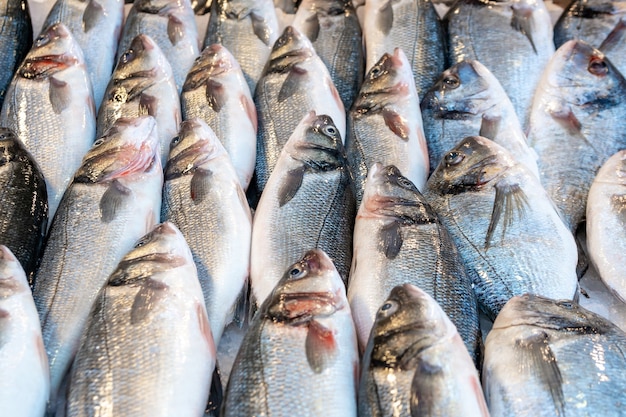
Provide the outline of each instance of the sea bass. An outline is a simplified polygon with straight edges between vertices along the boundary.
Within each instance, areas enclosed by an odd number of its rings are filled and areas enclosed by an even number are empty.
[[[306,253],[303,258],[288,268],[270,296],[262,306],[245,336],[231,372],[225,397],[222,417],[236,416],[327,416],[356,417],[356,380],[359,370],[356,338],[343,283],[329,257],[322,250],[311,250]]]
[[[160,210],[162,179],[162,169],[157,155],[158,147],[155,121],[150,115],[134,119],[119,119],[105,135],[96,141],[84,159],[64,197],[51,227],[39,268],[35,276],[34,299],[40,316],[44,340],[49,359],[51,372],[51,395],[50,408],[54,409],[60,385],[79,346],[80,337],[97,294],[126,252],[157,223]]]
[[[415,186],[394,166],[375,165],[371,168],[366,184],[365,197],[358,211],[355,223],[353,260],[348,289],[348,296],[361,348],[365,349],[378,309],[394,287],[406,283],[416,285],[435,298],[455,325],[472,358],[479,364],[481,345],[477,303],[471,283],[454,242],[434,211]]]
[[[564,225],[550,199],[536,177],[517,161],[502,147],[483,137],[469,137],[462,140],[446,154],[429,180],[425,196],[452,236],[458,248],[474,287],[479,304],[492,320],[508,300],[515,295],[531,293],[557,298],[573,298],[577,288],[576,264],[577,260],[577,251],[573,236]]]
[[[0,3],[0,40],[0,61],[2,65],[0,73],[0,107],[2,106],[6,91],[13,77],[32,45],[33,35],[27,0],[2,0]]]
[[[76,170],[95,139],[96,128],[94,103],[92,96],[92,90],[81,49],[67,28],[59,23],[51,26],[37,38],[10,85],[0,115],[0,125],[11,129],[31,154],[41,169],[46,181],[48,195],[49,219],[53,218],[59,203]]]

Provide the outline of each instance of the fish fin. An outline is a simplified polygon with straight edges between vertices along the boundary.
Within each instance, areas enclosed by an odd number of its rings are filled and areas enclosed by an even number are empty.
[[[101,216],[101,220],[106,223],[108,223],[115,219],[118,212],[122,209],[131,193],[132,195],[132,190],[128,188],[116,180],[113,180],[102,196],[99,205]]]
[[[410,393],[410,416],[427,416],[436,415],[435,410],[437,406],[437,396],[442,387],[446,385],[444,381],[445,377],[441,367],[428,361],[423,359],[419,359],[416,365],[416,370],[411,384]]]
[[[221,378],[221,374],[218,362],[216,362],[212,377],[211,384],[208,401],[205,410],[205,415],[210,417],[219,415],[219,411],[221,407],[224,398],[223,391],[223,387]]]
[[[240,102],[246,113],[250,121],[253,126],[255,133],[257,132],[258,128],[258,120],[257,115],[256,108],[252,100],[242,93],[240,97]]]
[[[94,0],[90,0],[87,5],[84,12],[82,17],[82,21],[83,31],[86,33],[96,26],[100,20],[104,17],[106,13],[102,5]]]
[[[248,315],[247,319],[248,323],[252,323],[252,322],[258,311],[260,306],[256,297],[250,286],[249,305]]]
[[[210,325],[207,314],[206,309],[203,303],[196,302],[196,313],[199,327],[201,334],[205,341],[211,353],[211,355],[215,356],[217,352]]]
[[[623,45],[626,32],[626,23],[624,19],[620,19],[618,23],[605,39],[602,43],[598,49],[606,54],[610,53],[614,48]]]
[[[63,111],[69,107],[71,100],[71,90],[69,85],[65,82],[57,79],[53,77],[49,77],[50,84],[49,91],[49,99],[53,110],[56,114],[60,114]]]
[[[384,253],[387,259],[394,259],[399,253],[403,243],[403,239],[401,231],[401,226],[399,222],[394,221],[384,226],[380,229],[379,236],[379,247]]]
[[[270,36],[271,30],[266,20],[263,16],[258,14],[254,12],[251,12],[250,15],[252,23],[254,33],[265,45],[270,46]]]
[[[278,99],[279,102],[282,102],[293,95],[298,89],[303,77],[307,74],[307,70],[294,66],[289,73],[283,83],[279,92]]]
[[[319,35],[320,29],[320,24],[318,15],[316,13],[311,16],[305,20],[304,25],[304,33],[312,44],[316,41]]]
[[[131,324],[138,324],[146,318],[158,300],[164,296],[163,292],[169,288],[167,285],[159,281],[154,280],[151,278],[147,278],[142,285],[135,297],[131,309]]]
[[[381,31],[385,35],[389,34],[393,25],[394,16],[393,13],[392,2],[393,1],[389,0],[379,9],[378,14],[378,18],[376,22],[377,29]]]
[[[139,116],[143,116],[148,115],[156,117],[158,100],[155,96],[152,96],[147,94],[141,93],[139,103]]]
[[[227,98],[226,92],[222,84],[214,80],[208,80],[205,84],[206,88],[206,96],[207,102],[209,106],[212,110],[216,112],[220,112],[226,102]]]
[[[233,320],[239,328],[243,328],[247,318],[247,314],[250,310],[249,297],[250,288],[249,279],[247,278],[242,288],[235,305],[233,317]]]
[[[559,109],[551,108],[548,111],[551,117],[554,119],[571,133],[576,134],[581,133],[582,125],[580,121],[579,121],[569,105],[565,105],[558,108]]]
[[[393,133],[402,139],[406,141],[410,132],[410,130],[406,119],[396,112],[386,109],[382,111],[382,115],[386,125]]]
[[[496,117],[490,118],[483,115],[480,128],[479,135],[487,138],[493,140],[497,135],[500,127],[501,121],[501,117]]]
[[[336,359],[338,352],[338,347],[333,330],[327,328],[315,320],[312,320],[309,325],[305,343],[306,356],[311,369],[316,373],[320,373],[329,366]]]
[[[173,46],[177,45],[184,37],[184,29],[183,22],[177,17],[169,13],[168,18],[167,33],[170,41]]]
[[[296,195],[302,184],[304,175],[306,169],[304,165],[302,165],[297,168],[290,170],[288,174],[281,185],[279,192],[278,191],[279,205],[281,207],[287,203]]]
[[[512,12],[511,27],[527,37],[536,55],[538,53],[532,37],[533,29],[533,22],[532,17],[533,11],[532,7],[522,2],[518,2],[511,5]]]
[[[490,415],[487,404],[485,400],[485,396],[482,389],[479,381],[477,377],[471,376],[468,385],[473,393],[480,410],[480,415],[483,417],[489,417]]]
[[[194,173],[190,182],[190,188],[191,198],[195,204],[201,203],[206,197],[209,193],[211,186],[211,178],[213,174],[210,170],[205,169],[197,168]]]
[[[492,214],[485,241],[485,251],[489,248],[492,242],[493,236],[498,224],[502,222],[502,236],[504,237],[506,230],[512,223],[516,215],[520,218],[524,216],[526,207],[528,206],[528,201],[526,195],[517,183],[510,184],[500,180],[494,187],[496,192]]]

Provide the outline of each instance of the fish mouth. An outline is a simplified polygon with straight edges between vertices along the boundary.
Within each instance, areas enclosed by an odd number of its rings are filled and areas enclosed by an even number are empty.
[[[56,73],[64,70],[72,66],[78,65],[79,61],[75,56],[67,54],[60,54],[58,55],[47,55],[29,58],[25,60],[19,71],[20,76],[26,79],[42,80]]]

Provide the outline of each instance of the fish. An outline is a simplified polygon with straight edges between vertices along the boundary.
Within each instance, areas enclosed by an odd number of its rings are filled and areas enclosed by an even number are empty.
[[[83,52],[85,62],[92,87],[95,106],[97,112],[103,100],[105,91],[116,62],[116,54],[124,17],[124,0],[59,0],[53,6],[44,23],[44,28],[61,21],[71,32]]]
[[[210,388],[211,379],[216,360],[216,348],[212,338],[202,293],[191,252],[181,232],[171,222],[164,222],[138,241],[119,263],[95,299],[71,372],[66,417],[91,416],[95,410],[111,415],[156,416],[179,415],[202,416]]]
[[[507,149],[515,159],[523,164],[538,177],[537,155],[528,144],[526,136],[510,100],[503,87],[494,75],[478,61],[464,60],[443,72],[435,84],[425,95],[421,104],[421,108],[430,161],[431,170],[434,170],[444,154],[462,138],[474,135],[479,135],[492,140]]]
[[[96,138],[95,110],[92,90],[81,49],[66,26],[58,23],[51,26],[36,39],[33,46],[20,66],[7,91],[0,115],[0,125],[13,131],[38,164],[45,178],[48,196],[48,217],[53,218],[63,194],[70,183],[74,173],[79,167],[83,158]]]
[[[2,62],[2,69],[0,72],[0,107],[2,106],[7,89],[15,73],[26,55],[31,48],[33,39],[32,27],[28,4],[27,0],[3,0],[0,4],[0,36],[1,41],[0,45],[0,62]]]
[[[613,323],[570,300],[555,300],[533,295],[514,296],[502,310],[486,340],[484,365],[482,374],[484,391],[492,416],[533,416],[537,417],[560,416],[618,416],[622,414],[626,395],[626,379],[622,371],[626,365],[626,334]],[[523,401],[521,397],[532,398],[532,401]]]
[[[398,168],[392,165],[384,167],[377,163],[372,166],[366,182],[365,197],[357,213],[354,230],[354,244],[352,265],[347,293],[356,327],[360,348],[364,350],[376,319],[377,312],[393,288],[406,283],[418,286],[437,301],[456,327],[472,359],[479,365],[482,346],[478,317],[478,307],[472,284],[453,240],[430,205],[409,179],[403,176]]]
[[[362,31],[356,12],[351,0],[303,0],[299,6],[292,23],[293,26],[308,37],[319,56],[327,67],[344,105],[346,109],[350,108],[359,91],[360,84],[364,75],[364,53],[362,43]]]
[[[520,163],[514,160],[508,151],[486,138],[478,136],[470,136],[462,140],[443,157],[439,165],[428,181],[425,196],[448,230],[458,248],[471,280],[480,307],[492,321],[512,296],[529,293],[562,299],[572,299],[576,294],[578,282],[576,272],[577,250],[574,238],[562,221],[553,203],[537,178]]]
[[[224,328],[230,323],[240,294],[247,286],[250,267],[250,249],[252,222],[250,210],[236,173],[228,155],[213,131],[198,117],[181,123],[179,136],[173,141],[168,162],[165,169],[165,179],[161,217],[163,221],[171,221],[180,229],[191,250],[204,296],[204,300],[214,341],[218,345]]]
[[[626,245],[626,175],[626,150],[622,150],[610,157],[603,165],[597,174],[589,190],[586,212],[586,241],[590,260],[604,283],[620,300],[626,303],[626,276],[620,266],[624,257]]]
[[[181,107],[183,120],[189,120],[199,117],[210,126],[226,149],[239,178],[241,186],[246,190],[252,178],[256,159],[257,113],[251,94],[239,64],[226,48],[217,43],[206,47],[189,72],[181,93]]]
[[[31,277],[35,270],[46,232],[48,220],[48,209],[46,185],[44,177],[35,161],[10,129],[0,128],[0,242],[7,246],[18,260],[27,277]]]
[[[352,256],[352,234],[356,207],[351,189],[351,181],[344,149],[339,130],[330,116],[311,112],[301,120],[283,150],[258,204],[253,221],[251,252],[251,270],[250,274],[252,297],[251,304],[260,306],[277,284],[283,271],[299,256],[309,248],[320,248],[329,255],[343,280],[347,282]]]
[[[163,176],[158,155],[158,139],[156,135],[156,122],[150,115],[132,119],[121,118],[95,143],[84,159],[61,203],[57,216],[53,220],[34,281],[33,294],[41,323],[44,342],[50,365],[51,385],[49,411],[55,410],[60,387],[79,346],[80,338],[97,294],[122,258],[159,220]]]
[[[438,303],[428,294],[416,286],[404,283],[392,289],[378,310],[363,362],[359,392],[359,416],[476,416],[485,417],[489,415],[477,371],[454,325]]]
[[[477,60],[487,67],[500,82],[512,102],[522,127],[527,131],[534,92],[538,87],[541,75],[555,51],[551,18],[543,1],[535,0],[515,0],[511,2],[499,1],[461,0],[449,9],[444,18],[444,24],[447,29],[448,60],[452,66],[464,60]]]
[[[126,51],[130,48],[135,38],[141,34],[149,36],[159,47],[171,65],[173,76],[178,92],[180,92],[187,75],[200,51],[198,33],[194,12],[191,6],[190,0],[135,0],[126,18],[119,46],[117,52],[118,61]]]
[[[310,41],[294,27],[288,26],[274,45],[273,49],[254,94],[254,100],[257,110],[258,122],[256,166],[250,193],[258,196],[263,190],[276,164],[282,149],[298,124],[311,111],[315,111],[319,114],[326,114],[331,117],[341,138],[345,138],[346,126],[345,109],[326,67],[315,51]]]
[[[3,415],[15,417],[38,417],[44,415],[49,393],[48,363],[43,344],[39,320],[25,273],[18,260],[7,246],[0,244],[0,372],[3,376],[0,380],[0,403]]]
[[[366,52],[366,72],[376,65],[381,56],[385,53],[391,54],[396,47],[402,49],[407,56],[410,63],[418,96],[421,97],[434,83],[443,70],[448,67],[445,54],[444,27],[437,13],[431,0],[366,0],[364,8],[364,13],[362,25],[363,29],[364,45]]]
[[[364,184],[371,166],[377,162],[387,165],[395,165],[418,189],[423,190],[429,173],[429,158],[420,109],[420,100],[416,92],[410,65],[403,51],[397,47],[392,54],[383,54],[376,65],[369,71],[363,83],[359,94],[348,114],[348,134],[346,140],[346,150],[354,179],[354,190],[358,206],[362,203]]]
[[[626,93],[626,81],[605,56],[601,52],[582,41],[568,41],[557,51],[543,75],[534,100],[530,121],[529,142],[538,155],[538,166],[542,184],[558,208],[567,226],[573,233],[584,218],[588,191],[598,170],[607,159],[621,149],[626,148],[626,137],[619,132],[626,127],[626,101],[622,100]]]
[[[177,135],[179,125],[182,119],[179,97],[172,74],[171,66],[157,44],[147,35],[140,34],[134,38],[129,48],[121,55],[107,88],[104,100],[98,112],[97,129],[97,137],[102,136],[109,127],[120,117],[131,118],[147,115],[153,116],[156,120],[158,128],[159,148],[160,161],[162,166],[166,165],[171,140]]]
[[[302,258],[288,268],[251,323],[233,365],[226,391],[221,415],[225,417],[270,415],[275,416],[336,416],[347,417],[356,416],[356,380],[359,370],[356,338],[343,283],[331,260],[321,249],[307,251]]]
[[[264,63],[269,59],[272,47],[280,35],[274,4],[272,0],[215,0],[212,4],[212,9],[204,39],[203,49],[213,44],[220,44],[230,51],[240,65],[251,93],[254,94],[258,82],[262,75]]]

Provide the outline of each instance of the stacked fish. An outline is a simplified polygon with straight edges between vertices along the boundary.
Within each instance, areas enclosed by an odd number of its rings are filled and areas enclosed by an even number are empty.
[[[626,81],[621,74],[624,24],[620,2],[573,0],[554,27],[541,0],[457,0],[442,20],[430,0],[306,0],[300,1],[242,0],[135,0],[124,23],[123,0],[56,0],[35,40],[25,0],[2,0],[0,103],[0,373],[0,415],[15,416],[541,416],[626,416],[626,333],[611,321],[578,305],[579,278],[590,262],[612,293],[626,301],[626,190],[626,136],[622,133]],[[236,326],[244,330],[240,348],[224,382],[217,347]],[[195,14],[210,9],[206,36],[199,38]]]

